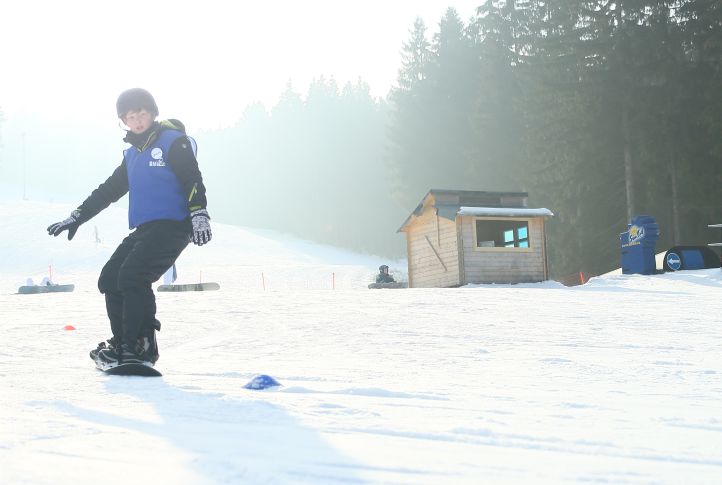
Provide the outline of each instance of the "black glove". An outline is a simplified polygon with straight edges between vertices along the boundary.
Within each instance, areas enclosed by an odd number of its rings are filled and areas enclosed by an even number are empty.
[[[193,229],[190,238],[193,243],[199,246],[201,246],[209,242],[212,236],[210,225],[210,218],[207,210],[203,209],[192,211],[190,215]]]
[[[74,210],[68,218],[60,222],[55,223],[49,226],[47,229],[49,235],[57,236],[61,234],[63,231],[68,230],[68,240],[72,240],[80,224],[80,210]]]

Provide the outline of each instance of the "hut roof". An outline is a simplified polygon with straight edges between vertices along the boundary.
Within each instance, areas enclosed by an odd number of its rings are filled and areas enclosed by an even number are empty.
[[[458,215],[477,216],[511,217],[551,217],[554,215],[549,209],[543,208],[502,208],[496,207],[492,208],[486,207],[463,207],[462,205],[457,213]]]
[[[437,215],[453,221],[462,207],[469,208],[476,208],[495,209],[499,208],[508,209],[526,209],[528,193],[524,192],[499,192],[431,189],[423,198],[416,208],[407,218],[397,232],[403,232],[412,221],[423,213],[425,207],[432,205],[437,209]]]

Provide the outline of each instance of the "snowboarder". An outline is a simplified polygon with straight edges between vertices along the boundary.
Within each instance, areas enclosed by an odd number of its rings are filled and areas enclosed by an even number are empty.
[[[376,277],[376,283],[391,283],[395,282],[394,278],[389,274],[389,267],[386,265],[381,265],[379,268],[379,273]]]
[[[98,283],[99,291],[105,295],[106,308],[113,336],[90,352],[91,357],[107,364],[122,363],[155,363],[159,356],[155,331],[160,329],[160,323],[155,319],[156,305],[151,284],[156,281],[171,267],[190,241],[200,246],[211,241],[210,217],[206,209],[205,188],[195,155],[195,141],[185,135],[185,126],[177,120],[155,121],[159,113],[155,100],[149,92],[139,87],[122,92],[116,103],[117,115],[127,128],[124,141],[132,145],[123,152],[123,160],[110,177],[103,183],[66,219],[48,226],[48,234],[57,236],[67,229],[70,241],[80,226],[129,192],[129,228],[134,230],[123,240],[102,269]]]

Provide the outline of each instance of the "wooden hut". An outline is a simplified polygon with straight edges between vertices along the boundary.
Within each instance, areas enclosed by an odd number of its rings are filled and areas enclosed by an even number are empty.
[[[441,190],[431,189],[398,230],[406,233],[409,287],[456,287],[472,283],[505,283],[540,282],[548,279],[548,270],[545,228],[546,219],[553,216],[552,212],[545,208],[535,209],[527,207],[528,194],[523,192],[496,192]]]

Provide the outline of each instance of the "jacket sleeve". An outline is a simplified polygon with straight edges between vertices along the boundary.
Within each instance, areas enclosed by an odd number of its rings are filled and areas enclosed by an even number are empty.
[[[201,173],[191,144],[187,137],[183,136],[175,140],[171,146],[169,153],[169,164],[181,184],[182,189],[188,203],[188,208],[190,212],[200,209],[205,209],[207,205],[206,192]]]
[[[120,165],[116,168],[111,176],[97,188],[90,195],[77,209],[79,213],[81,223],[86,222],[106,208],[112,203],[118,200],[127,193],[129,189],[125,158]]]

